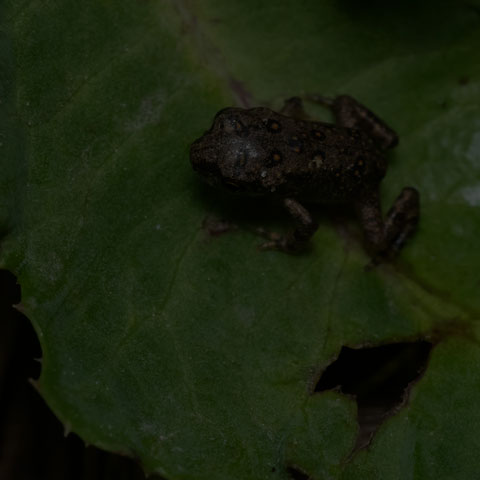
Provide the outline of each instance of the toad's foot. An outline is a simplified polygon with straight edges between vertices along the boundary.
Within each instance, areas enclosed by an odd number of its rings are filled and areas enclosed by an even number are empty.
[[[265,251],[268,250],[278,250],[287,253],[295,253],[301,251],[305,245],[304,241],[301,243],[297,241],[289,234],[281,234],[277,232],[271,232],[261,228],[256,229],[256,233],[262,236],[268,240],[262,243],[258,246],[259,250]]]

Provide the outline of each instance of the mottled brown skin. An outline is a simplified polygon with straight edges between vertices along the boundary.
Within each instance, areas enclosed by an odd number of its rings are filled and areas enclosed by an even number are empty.
[[[235,192],[282,197],[285,206],[296,222],[296,228],[286,235],[268,233],[269,241],[263,244],[262,248],[275,248],[289,252],[299,250],[318,228],[310,214],[300,202],[304,201],[325,204],[350,204],[354,206],[364,230],[367,250],[376,259],[394,256],[417,227],[419,212],[419,194],[414,188],[405,187],[383,221],[379,199],[379,185],[386,173],[387,163],[384,152],[398,143],[396,133],[365,107],[349,96],[341,96],[331,100],[320,97],[311,97],[332,109],[336,119],[336,125],[307,120],[299,98],[287,100],[281,114],[264,107],[246,109],[230,107],[218,112],[211,128],[191,145],[190,157],[193,168],[211,184],[222,186]]]

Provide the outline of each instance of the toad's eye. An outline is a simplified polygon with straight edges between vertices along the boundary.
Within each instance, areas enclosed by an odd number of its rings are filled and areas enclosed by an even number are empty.
[[[248,135],[248,131],[245,125],[237,118],[224,118],[223,123],[223,129],[226,133],[231,134],[236,134],[242,136]]]

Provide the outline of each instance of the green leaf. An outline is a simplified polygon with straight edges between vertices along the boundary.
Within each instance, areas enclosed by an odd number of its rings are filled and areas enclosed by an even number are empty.
[[[163,474],[168,479],[287,479],[290,465],[316,478],[473,478],[477,473],[479,378],[479,319],[480,93],[480,6],[473,2],[376,2],[285,0],[278,2],[199,0],[144,2],[94,0],[37,2],[8,0],[0,9],[1,139],[0,220],[5,233],[0,264],[16,274],[22,287],[22,309],[34,324],[43,348],[43,366],[38,388],[60,420],[90,443],[139,458],[147,471]],[[275,208],[201,188],[189,165],[188,145],[208,128],[215,112],[226,105],[266,105],[279,109],[284,98],[303,93],[352,94],[396,128],[401,140],[381,189],[385,211],[404,185],[415,186],[421,193],[421,227],[395,263],[368,271],[357,222],[313,210],[321,224],[310,251],[298,256],[256,251],[260,239],[248,232],[257,225],[286,228],[289,220],[277,216]],[[425,337],[437,342],[425,375],[412,389],[408,403],[383,424],[368,450],[352,453],[358,431],[355,401],[337,392],[312,393],[317,378],[344,346],[374,345]],[[241,226],[237,231],[213,239],[202,225],[204,218],[215,214]],[[311,113],[328,120],[328,113],[311,107]]]

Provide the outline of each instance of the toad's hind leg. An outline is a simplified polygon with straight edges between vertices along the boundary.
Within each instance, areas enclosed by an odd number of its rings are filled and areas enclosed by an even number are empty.
[[[409,187],[405,187],[395,201],[393,205],[387,214],[385,221],[382,218],[379,199],[378,192],[364,196],[356,205],[357,214],[363,227],[366,247],[373,258],[373,263],[378,263],[385,258],[392,258],[396,255],[416,229],[419,217],[419,194],[416,189]]]
[[[398,142],[398,137],[394,130],[389,127],[386,123],[366,107],[348,95],[342,95],[335,98],[331,99],[316,95],[312,95],[307,98],[315,102],[323,104],[332,110],[338,125],[362,130],[370,136],[381,150],[385,150],[395,147]]]

